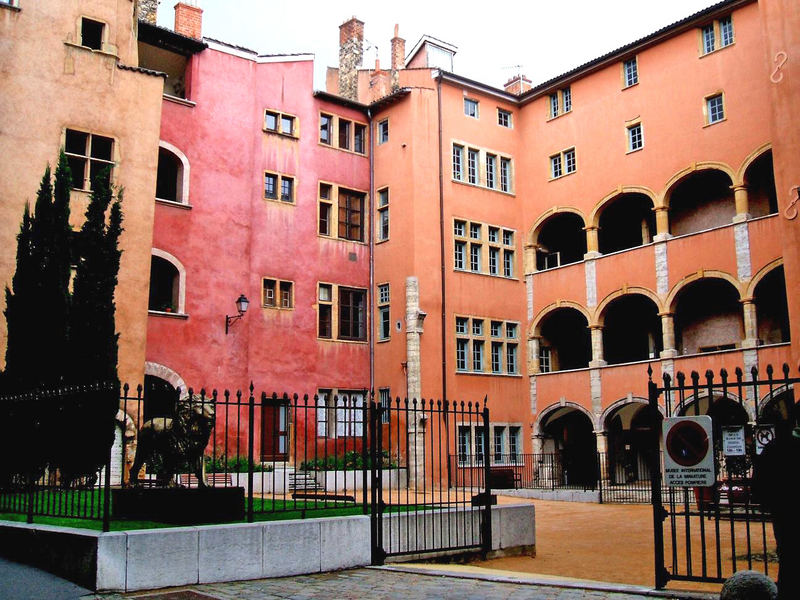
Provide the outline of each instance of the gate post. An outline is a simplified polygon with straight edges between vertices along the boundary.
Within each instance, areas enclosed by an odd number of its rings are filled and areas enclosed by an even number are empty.
[[[251,380],[249,388],[248,411],[248,465],[247,482],[248,490],[246,519],[248,523],[252,523],[254,519],[253,515],[254,507],[254,493],[253,489],[254,477],[254,430],[255,408],[254,385]],[[261,411],[266,410],[264,399],[264,395],[262,393]]]
[[[381,475],[382,459],[382,429],[380,425],[380,412],[388,409],[376,404],[373,397],[369,404],[368,418],[369,422],[369,466],[364,465],[365,471],[368,467],[370,471],[370,527],[371,549],[371,565],[383,565],[386,554],[383,548],[382,535],[382,479]]]
[[[664,563],[664,541],[663,522],[666,516],[662,503],[661,472],[660,461],[660,446],[658,432],[655,432],[653,445],[650,450],[651,499],[653,511],[655,586],[656,589],[662,589],[666,586],[669,576]],[[658,414],[658,403],[659,391],[658,386],[651,379],[648,383],[648,404],[651,417],[655,424],[659,421],[653,417]]]
[[[491,552],[492,548],[492,515],[491,513],[492,501],[490,475],[490,459],[491,453],[489,427],[489,410],[485,403],[482,412],[483,436],[484,460],[484,490],[483,494],[484,500],[482,526],[482,552],[485,554]]]

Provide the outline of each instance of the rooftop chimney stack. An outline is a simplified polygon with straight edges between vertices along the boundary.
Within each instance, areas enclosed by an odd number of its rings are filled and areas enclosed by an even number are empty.
[[[157,21],[157,9],[159,0],[139,0],[137,6],[137,18],[150,24],[155,25]]]
[[[352,100],[357,100],[358,94],[358,68],[362,65],[364,33],[364,23],[354,17],[340,25],[339,75],[339,95]]]
[[[513,77],[504,84],[504,90],[508,93],[516,95],[520,95],[532,88],[532,82],[524,75],[520,74]]]
[[[399,87],[399,71],[404,67],[405,55],[405,40],[399,37],[399,25],[395,23],[394,36],[391,41],[391,59],[392,81],[392,89],[395,90]]]
[[[174,31],[182,35],[198,39],[202,39],[202,9],[196,5],[196,0],[178,2],[175,6],[175,18]]]

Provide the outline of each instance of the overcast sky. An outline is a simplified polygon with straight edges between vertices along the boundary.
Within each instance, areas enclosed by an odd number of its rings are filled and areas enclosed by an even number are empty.
[[[324,68],[338,65],[338,26],[353,15],[365,23],[364,67],[373,67],[377,55],[384,69],[390,66],[390,42],[396,22],[409,52],[422,35],[427,34],[458,46],[454,71],[459,74],[499,88],[519,70],[537,84],[716,3],[712,0],[531,0],[526,3],[491,0],[461,0],[457,2],[429,0],[403,0],[391,3],[372,0],[315,1],[237,0],[195,0],[203,10],[203,35],[249,48],[263,54],[310,53],[315,54],[315,89],[324,89]],[[170,28],[174,25],[174,0],[161,0],[157,23]]]

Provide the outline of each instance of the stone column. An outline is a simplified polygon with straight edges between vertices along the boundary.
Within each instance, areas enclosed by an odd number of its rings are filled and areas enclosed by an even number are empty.
[[[656,236],[654,237],[654,241],[662,241],[670,238],[669,229],[669,211],[668,207],[663,206],[654,208],[656,215]]]
[[[607,481],[609,479],[608,470],[608,436],[607,432],[600,430],[594,432],[596,439],[597,452],[599,456],[600,472],[600,476],[603,481]]]
[[[584,258],[595,258],[600,256],[599,247],[599,239],[598,235],[599,227],[591,225],[584,228],[586,232],[587,252]]]
[[[757,314],[755,304],[753,298],[744,298],[741,300],[743,312],[744,338],[742,342],[742,348],[755,348],[758,344]]]
[[[666,312],[658,314],[661,318],[662,328],[662,335],[663,349],[660,354],[660,358],[673,358],[677,356],[677,352],[675,339],[674,322],[674,317],[673,313]]]
[[[592,359],[589,366],[593,368],[603,366],[607,364],[604,359],[603,350],[603,335],[602,337],[603,327],[599,325],[590,325],[591,339]]]
[[[524,248],[524,252],[523,256],[524,260],[523,265],[525,275],[536,273],[536,256],[537,246],[533,244],[525,244]]]
[[[749,211],[749,199],[747,186],[743,184],[737,184],[730,187],[734,192],[734,197],[736,213],[733,219],[733,222],[739,222],[747,220],[750,216]]]
[[[536,374],[540,373],[540,368],[541,368],[539,355],[540,345],[540,337],[534,336],[528,339],[529,370],[528,370],[529,374]]]
[[[406,346],[407,382],[409,402],[414,399],[421,400],[421,379],[420,336],[422,332],[422,322],[419,304],[419,286],[417,277],[409,276],[406,280]],[[424,451],[425,421],[419,418],[423,413],[419,412],[414,420],[411,413],[407,423],[408,439],[409,482],[412,487],[422,487],[425,475],[425,456]]]

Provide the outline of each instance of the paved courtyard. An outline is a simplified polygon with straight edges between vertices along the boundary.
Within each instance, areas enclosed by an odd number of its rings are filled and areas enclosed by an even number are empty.
[[[540,600],[642,600],[648,596],[642,594],[557,587],[543,585],[476,579],[368,568],[322,574],[240,582],[189,586],[184,588],[154,592],[141,592],[124,595],[114,594],[85,596],[86,599],[118,600],[136,598],[142,600],[255,600],[280,599],[302,600],[325,599],[433,599],[486,600],[513,598],[517,599],[528,598]],[[655,596],[665,598],[671,596]]]

